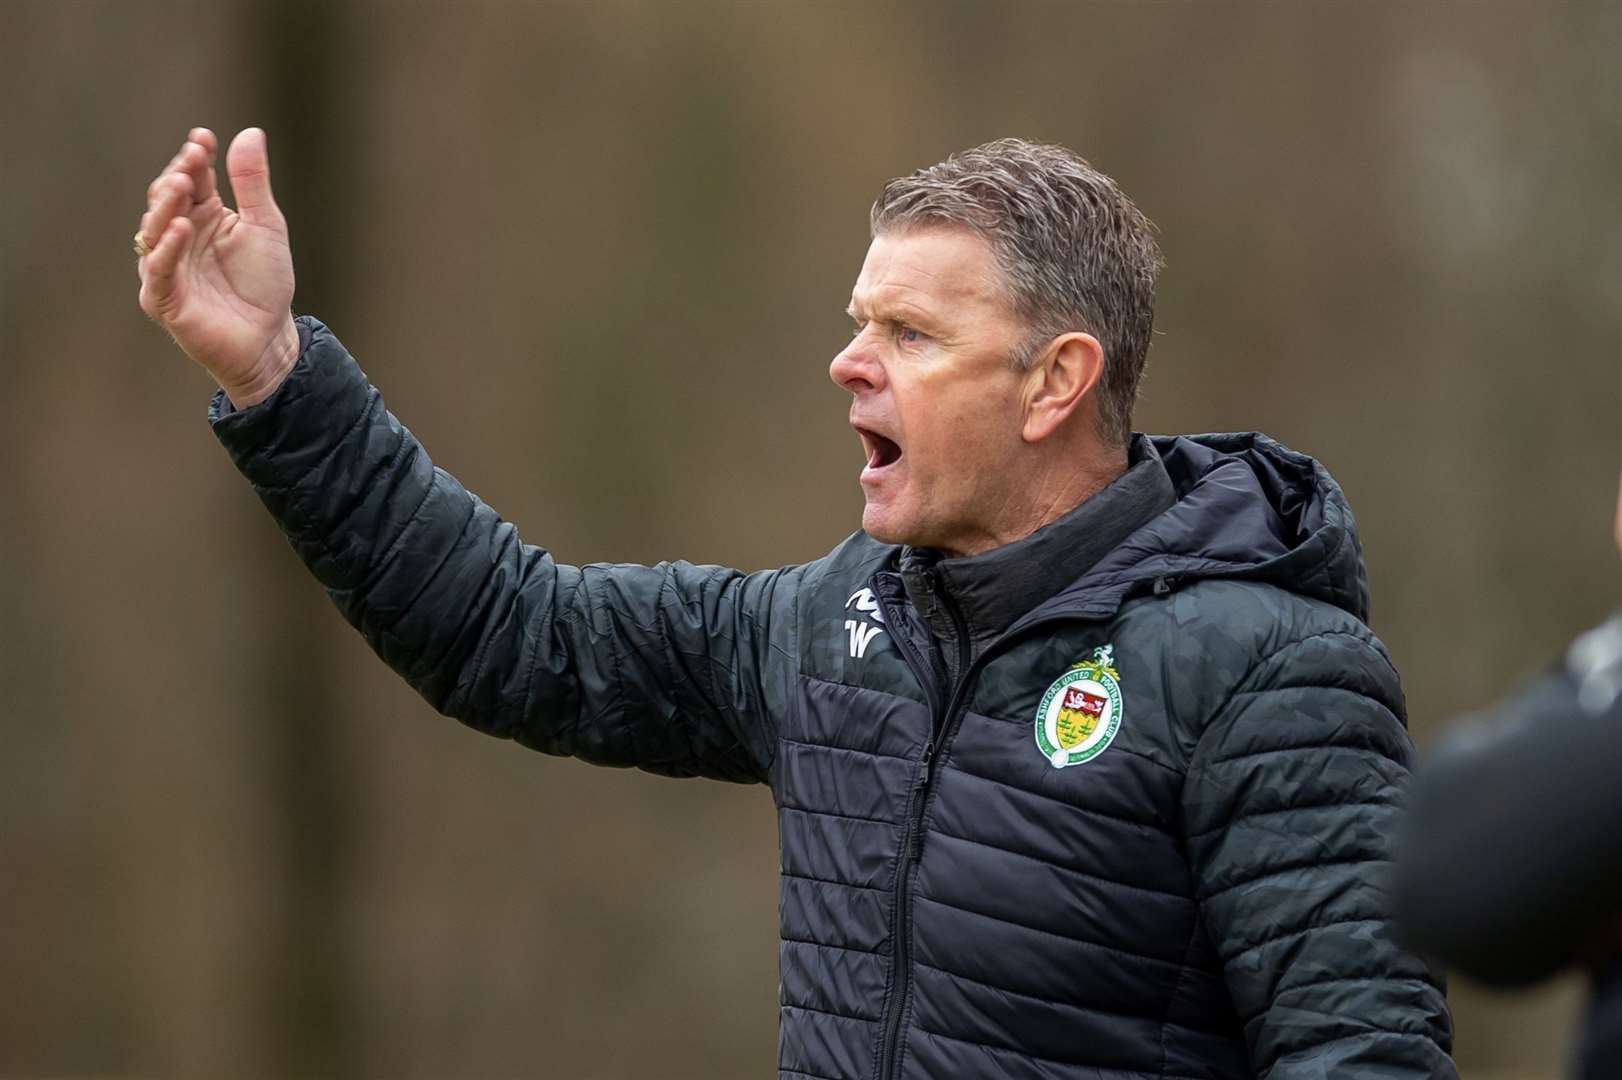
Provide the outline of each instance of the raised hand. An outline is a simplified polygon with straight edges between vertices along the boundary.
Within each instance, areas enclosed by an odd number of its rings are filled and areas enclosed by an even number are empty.
[[[227,151],[227,169],[237,204],[235,211],[225,206],[216,187],[214,166],[217,144],[212,131],[194,127],[181,149],[148,188],[148,205],[136,236],[141,308],[169,331],[181,348],[212,375],[239,409],[266,399],[279,386],[298,358],[298,336],[290,311],[295,282],[286,222],[272,196],[265,133],[256,127],[241,131]]]

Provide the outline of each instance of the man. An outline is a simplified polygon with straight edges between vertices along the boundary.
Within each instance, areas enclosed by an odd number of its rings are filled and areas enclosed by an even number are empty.
[[[1609,1080],[1622,1075],[1622,788],[1615,782],[1622,771],[1622,609],[1575,640],[1560,661],[1455,734],[1418,777],[1395,878],[1396,907],[1405,930],[1415,942],[1478,980],[1504,988],[1529,986],[1570,968],[1590,976],[1591,995],[1571,1074],[1584,1080]],[[1613,531],[1622,551],[1622,499],[1620,492]]]
[[[1351,516],[1334,481],[1318,464],[1259,435],[1151,439],[1131,433],[1131,407],[1148,347],[1159,255],[1150,224],[1109,179],[1064,149],[1003,139],[888,184],[872,210],[873,240],[849,302],[855,335],[830,365],[865,453],[863,529],[815,563],[749,575],[713,566],[560,566],[433,465],[324,325],[289,315],[294,281],[285,225],[271,195],[263,133],[240,133],[227,156],[239,210],[224,209],[212,177],[213,136],[199,128],[152,187],[139,234],[141,303],[221,385],[210,417],[218,435],[347,618],[438,710],[541,751],[669,774],[769,783],[780,813],[780,1077],[1449,1077],[1450,1021],[1436,977],[1394,942],[1382,878],[1410,753],[1397,674],[1365,623],[1367,587]]]

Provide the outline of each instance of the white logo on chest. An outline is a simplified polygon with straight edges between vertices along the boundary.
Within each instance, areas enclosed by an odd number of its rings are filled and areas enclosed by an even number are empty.
[[[870,588],[862,588],[850,597],[845,606],[847,612],[853,608],[858,617],[846,619],[843,625],[848,635],[849,655],[853,658],[863,658],[870,644],[883,630],[884,617],[877,600]]]

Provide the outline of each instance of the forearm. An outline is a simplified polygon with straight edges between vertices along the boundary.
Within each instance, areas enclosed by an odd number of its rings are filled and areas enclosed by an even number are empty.
[[[495,658],[479,655],[502,604],[510,607],[527,573],[530,595],[536,595],[557,577],[557,567],[527,562],[513,530],[451,478],[436,470],[418,441],[385,409],[381,398],[340,343],[315,320],[299,319],[301,355],[285,382],[263,404],[235,411],[224,394],[217,395],[210,415],[214,430],[313,574],[383,659],[439,709],[495,734],[514,734],[518,718],[504,714],[495,697],[475,698],[480,666]],[[567,698],[568,672],[558,672],[554,685]],[[523,693],[500,700],[523,702]]]
[[[318,322],[300,319],[307,342],[286,382],[259,406],[235,412],[217,395],[212,416],[215,431],[313,574],[378,654],[437,709],[487,733],[513,738],[537,750],[670,774],[760,780],[773,745],[759,688],[767,642],[763,626],[791,626],[792,590],[780,590],[781,572],[747,576],[717,566],[559,566],[545,550],[521,543],[516,529],[434,464],[416,438],[386,410],[380,396],[339,342]]]

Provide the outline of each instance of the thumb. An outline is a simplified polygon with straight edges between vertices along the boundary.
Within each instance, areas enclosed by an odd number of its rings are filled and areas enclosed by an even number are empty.
[[[280,216],[271,190],[267,144],[264,130],[257,128],[247,128],[238,133],[232,141],[227,152],[227,169],[239,214],[251,223],[264,225],[275,223]]]

